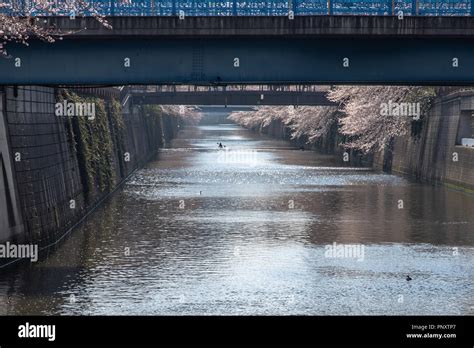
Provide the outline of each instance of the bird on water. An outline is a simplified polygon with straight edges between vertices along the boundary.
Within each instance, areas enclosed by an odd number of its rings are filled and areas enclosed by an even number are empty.
[[[411,281],[413,279],[408,275],[407,274],[406,279],[407,281]]]

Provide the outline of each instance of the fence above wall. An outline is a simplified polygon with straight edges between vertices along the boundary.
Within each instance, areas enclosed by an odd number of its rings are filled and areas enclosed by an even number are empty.
[[[397,15],[402,11],[403,15],[434,16],[474,16],[474,0],[293,0],[283,1],[277,0],[269,1],[249,0],[245,1],[237,0],[220,1],[216,0],[169,0],[165,1],[155,0],[84,0],[89,6],[73,10],[73,6],[79,4],[73,0],[53,0],[52,10],[45,11],[41,6],[35,5],[36,0],[1,0],[1,3],[8,7],[0,7],[0,13],[15,15],[49,16],[56,15],[68,16],[79,15],[91,15],[95,13],[108,16],[177,16],[181,15],[190,16],[287,16],[291,10],[295,16],[304,15]]]

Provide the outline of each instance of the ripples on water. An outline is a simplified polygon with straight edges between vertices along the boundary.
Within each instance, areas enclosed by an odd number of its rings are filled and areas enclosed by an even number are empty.
[[[183,131],[170,149],[161,150],[157,160],[135,174],[120,191],[46,259],[30,267],[23,265],[0,277],[0,314],[266,314],[304,314],[327,315],[356,314],[473,314],[474,197],[440,187],[416,183],[401,177],[374,172],[369,169],[336,166],[332,157],[292,149],[288,143],[264,138],[232,125],[192,127]],[[363,259],[325,257],[325,246],[334,242],[364,245]],[[226,150],[217,150],[217,141],[226,145]],[[404,203],[404,209],[397,209],[400,198]],[[410,283],[404,279],[408,273],[413,279]]]

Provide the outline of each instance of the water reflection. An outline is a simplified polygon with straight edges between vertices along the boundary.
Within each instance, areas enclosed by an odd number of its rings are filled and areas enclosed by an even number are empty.
[[[364,168],[337,167],[332,157],[292,149],[288,143],[264,138],[232,125],[191,127],[183,130],[170,148],[160,152],[158,159],[136,173],[124,188],[53,253],[33,266],[21,265],[0,276],[0,314],[330,314],[473,314],[474,197],[440,187],[416,183],[400,177],[378,173]],[[325,257],[325,246],[334,242],[363,244],[365,251],[364,259]],[[249,157],[225,157],[222,151],[247,153]],[[413,281],[405,282],[405,274],[411,274]],[[217,149],[218,141],[226,146],[225,150]],[[400,199],[404,206],[399,210]]]

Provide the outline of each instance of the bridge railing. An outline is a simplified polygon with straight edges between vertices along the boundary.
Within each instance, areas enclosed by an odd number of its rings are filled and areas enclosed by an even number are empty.
[[[189,92],[216,92],[220,91],[225,92],[231,92],[235,91],[244,92],[276,92],[280,91],[297,92],[304,92],[308,93],[313,92],[327,92],[330,86],[313,85],[284,84],[286,85],[229,85],[221,86],[217,85],[213,86],[183,85],[149,85],[145,86],[141,85],[134,85],[128,86],[128,91],[131,93],[145,93],[168,92],[176,93]]]
[[[47,11],[42,8],[37,0],[0,0],[0,13],[15,15],[49,16],[54,15],[66,16],[79,15],[91,15],[95,13],[108,16],[177,16],[181,15],[190,16],[288,16],[290,10],[295,15],[397,15],[401,12],[407,16],[413,15],[424,16],[474,16],[474,0],[289,0],[285,1],[277,0],[264,1],[258,0],[229,0],[225,1],[209,0],[83,0],[89,6],[73,10],[74,0],[51,0],[53,11]]]

